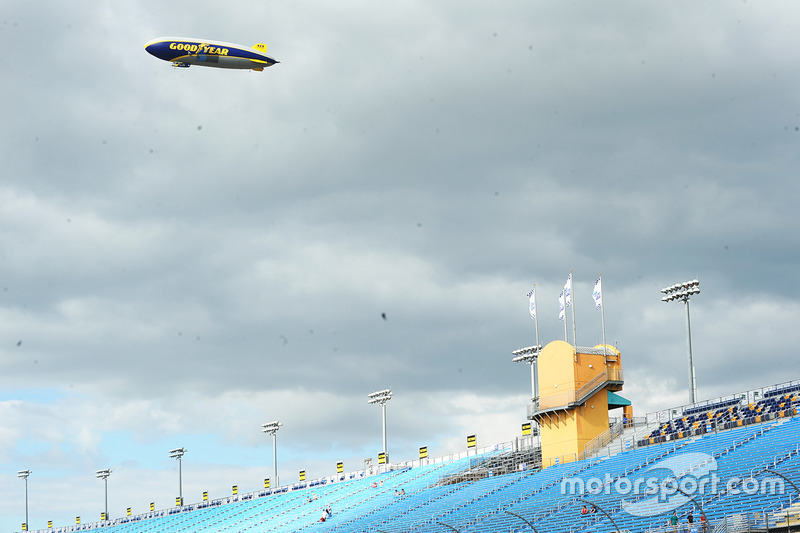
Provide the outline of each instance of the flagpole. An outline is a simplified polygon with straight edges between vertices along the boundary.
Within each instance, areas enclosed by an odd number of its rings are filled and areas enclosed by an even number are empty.
[[[536,345],[538,348],[539,344],[539,338],[538,317],[538,310],[537,311],[537,318],[534,319],[535,327],[536,341]],[[537,304],[535,288],[535,283],[534,285],[534,291],[533,295],[534,301],[534,307],[538,309],[537,307]]]
[[[607,356],[607,350],[605,330],[604,317],[604,303],[602,297],[602,274],[600,274],[598,279],[600,282],[600,293],[601,301],[600,299],[601,307],[601,318],[602,334],[603,342],[604,356]]]
[[[537,362],[539,355],[539,316],[537,312],[536,299],[536,285],[534,282],[532,291],[527,294],[530,301],[531,318],[533,319],[533,325],[536,330],[536,345],[534,349],[530,360],[531,368],[531,397],[534,407],[539,406],[539,370],[537,366]]]
[[[540,343],[539,342],[538,313],[538,311],[535,319],[534,317],[536,340],[536,349],[537,357],[532,361],[531,365],[533,388],[533,399],[534,407],[538,410],[538,359]],[[534,308],[536,308],[536,288],[534,283],[534,291],[533,295],[534,301]]]
[[[573,272],[571,268],[570,273],[570,283],[571,287],[572,305],[572,317],[573,335],[573,339],[575,350],[577,356],[577,346],[578,348],[576,337],[575,311],[574,284],[574,280],[572,276]]]

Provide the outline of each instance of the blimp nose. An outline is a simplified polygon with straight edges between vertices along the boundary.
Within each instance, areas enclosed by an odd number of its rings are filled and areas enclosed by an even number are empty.
[[[169,48],[169,43],[164,41],[154,40],[147,42],[144,46],[145,51],[158,58],[164,60],[169,60],[170,55],[171,56]]]

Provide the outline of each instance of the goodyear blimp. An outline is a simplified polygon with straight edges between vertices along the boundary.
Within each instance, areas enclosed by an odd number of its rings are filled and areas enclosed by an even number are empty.
[[[260,43],[256,44],[252,47],[218,41],[176,37],[162,37],[151,40],[145,44],[145,50],[154,56],[165,61],[172,62],[173,66],[186,68],[192,65],[232,69],[248,69],[260,71],[279,62],[266,54],[267,45]]]

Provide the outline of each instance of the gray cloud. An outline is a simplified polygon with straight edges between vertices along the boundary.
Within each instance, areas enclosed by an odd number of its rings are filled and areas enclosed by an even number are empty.
[[[9,53],[3,72],[0,214],[0,443],[1,471],[34,470],[37,517],[46,512],[60,525],[95,512],[99,489],[92,470],[112,466],[135,509],[170,504],[175,466],[164,451],[183,444],[196,464],[186,477],[194,491],[225,492],[234,482],[255,491],[272,462],[260,423],[281,418],[280,450],[287,480],[303,467],[316,476],[329,474],[338,459],[354,469],[379,448],[380,410],[366,404],[366,393],[389,386],[397,393],[388,408],[394,459],[414,458],[420,444],[439,455],[462,449],[465,435],[477,432],[483,445],[516,436],[530,391],[529,367],[511,363],[511,350],[535,341],[524,295],[537,283],[541,342],[564,338],[555,301],[570,269],[574,269],[578,344],[601,343],[600,315],[589,299],[596,275],[603,273],[607,340],[622,350],[627,377],[625,391],[640,415],[687,401],[683,306],[660,303],[660,287],[699,276],[703,292],[692,300],[693,339],[700,397],[708,398],[795,378],[796,363],[783,354],[797,341],[797,144],[799,140],[796,5],[778,0],[769,3],[643,5],[577,2],[495,3],[491,9],[461,2],[329,5],[310,2],[275,5],[139,2],[123,6],[76,2],[67,9],[12,1],[0,21],[0,43]],[[172,68],[145,53],[141,45],[158,35],[190,35],[250,44],[263,41],[281,63],[262,73]],[[16,525],[22,490],[13,475],[0,474],[0,515]]]

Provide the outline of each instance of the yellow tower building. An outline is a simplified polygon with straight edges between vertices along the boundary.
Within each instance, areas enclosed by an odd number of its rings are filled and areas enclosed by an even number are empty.
[[[533,404],[529,410],[528,418],[537,422],[539,426],[544,467],[577,459],[589,442],[609,430],[609,410],[623,407],[622,417],[632,420],[632,408],[629,401],[615,393],[622,389],[623,377],[620,352],[613,347],[601,345],[593,348],[575,347],[563,341],[553,341],[543,348],[538,356],[538,404]]]

